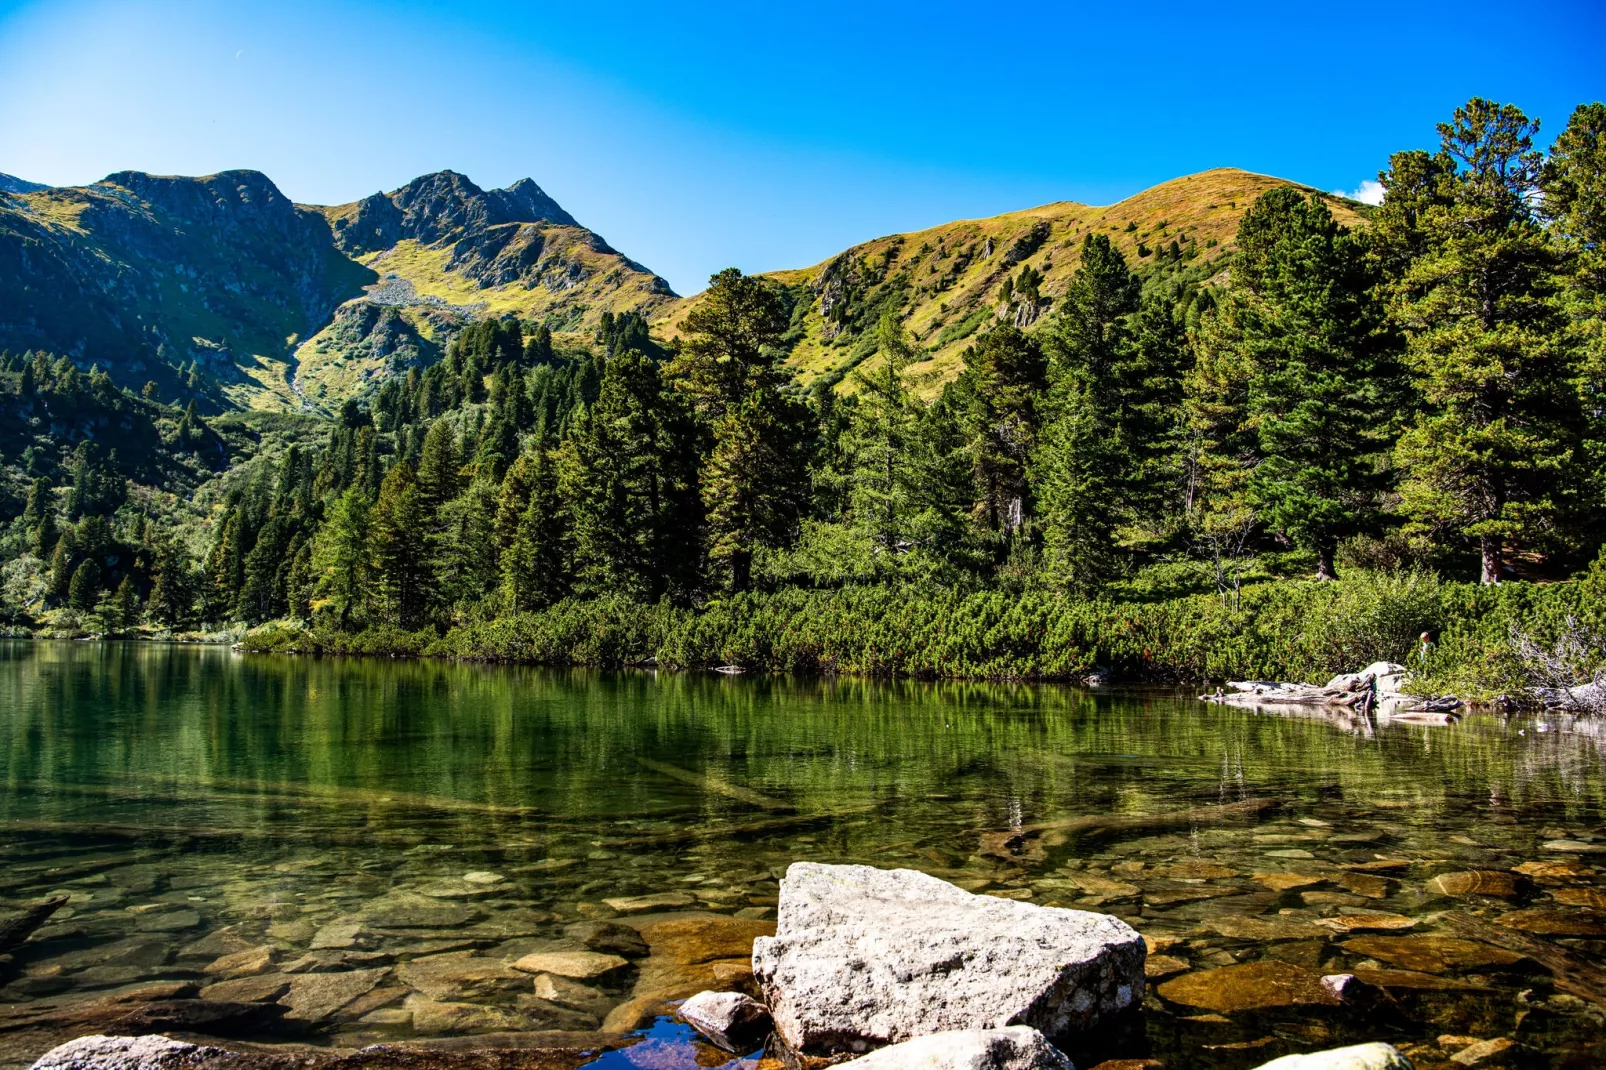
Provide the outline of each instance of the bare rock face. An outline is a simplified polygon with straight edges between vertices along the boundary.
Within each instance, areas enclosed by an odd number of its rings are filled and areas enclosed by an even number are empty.
[[[182,1070],[226,1054],[222,1049],[198,1046],[159,1035],[149,1035],[136,1037],[92,1035],[78,1038],[52,1049],[37,1060],[30,1070]]]
[[[1289,1055],[1264,1064],[1256,1070],[1412,1070],[1412,1063],[1400,1052],[1389,1044],[1374,1042],[1313,1053]]]
[[[737,1052],[760,1040],[771,1024],[767,1008],[743,993],[705,991],[690,997],[678,1009],[679,1016],[716,1045],[728,1051]]]
[[[861,1070],[1075,1070],[1074,1065],[1037,1030],[1026,1026],[1011,1026],[1003,1028],[947,1031],[920,1037],[887,1047],[852,1061],[852,1065]]]
[[[1145,946],[1139,934],[1117,918],[972,894],[918,871],[794,863],[782,882],[776,935],[753,942],[753,970],[779,1034],[794,1049],[818,1055],[863,1051],[936,1033],[1026,1025],[1054,1038],[1079,1033],[1138,1003],[1143,997]]]

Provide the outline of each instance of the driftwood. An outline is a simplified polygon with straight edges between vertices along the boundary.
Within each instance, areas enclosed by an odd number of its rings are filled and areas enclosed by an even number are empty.
[[[1459,936],[1483,942],[1523,955],[1544,967],[1551,973],[1557,988],[1606,1008],[1606,970],[1573,955],[1567,949],[1462,912],[1452,912],[1441,916],[1440,923]]]
[[[1012,830],[982,832],[983,853],[999,857],[1036,859],[1040,854],[1036,846],[1028,844],[1030,840],[1041,836],[1048,845],[1058,845],[1070,840],[1133,831],[1216,823],[1255,816],[1281,805],[1281,799],[1257,798],[1234,803],[1146,815],[1087,815],[1037,823]]]
[[[0,953],[9,952],[24,943],[33,932],[42,926],[62,906],[68,902],[69,896],[61,895],[31,906],[21,913],[0,924]]]
[[[667,777],[698,786],[709,792],[726,796],[759,808],[774,811],[793,811],[797,809],[790,804],[736,785],[715,774],[698,774],[673,765],[638,756],[636,760],[645,767]]]

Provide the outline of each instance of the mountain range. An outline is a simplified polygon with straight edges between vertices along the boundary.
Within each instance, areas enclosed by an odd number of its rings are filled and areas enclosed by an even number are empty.
[[[677,298],[667,282],[579,223],[529,178],[489,191],[451,170],[423,176],[395,190],[339,206],[295,205],[259,172],[242,170],[195,178],[120,172],[85,187],[47,187],[0,175],[0,351],[42,349],[100,365],[120,384],[137,388],[150,381],[164,401],[190,394],[216,407],[330,411],[346,398],[367,396],[388,378],[437,359],[450,336],[477,317],[514,315],[578,342],[593,337],[605,312],[642,314],[661,337],[672,338],[700,297]],[[1007,318],[1030,330],[1041,323],[1077,265],[1079,244],[1088,233],[1108,233],[1151,282],[1185,274],[1204,282],[1222,270],[1241,216],[1257,195],[1286,181],[1230,168],[1174,179],[1105,208],[1067,202],[865,241],[811,268],[766,273],[794,307],[791,360],[806,378],[838,382],[874,352],[874,325],[884,308],[895,308],[928,357],[910,372],[929,392],[957,372],[967,341],[988,323]],[[1366,206],[1324,193],[1340,222],[1361,223]]]

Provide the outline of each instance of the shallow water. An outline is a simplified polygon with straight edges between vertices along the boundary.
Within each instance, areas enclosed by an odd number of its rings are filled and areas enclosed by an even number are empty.
[[[1452,726],[1376,725],[1207,705],[1185,692],[576,673],[407,661],[244,657],[216,648],[122,644],[0,642],[0,892],[16,906],[58,893],[72,897],[0,974],[0,1063],[24,1062],[64,1031],[75,1007],[153,984],[233,985],[205,996],[292,1002],[298,1040],[345,1047],[435,1035],[617,1028],[630,997],[707,980],[706,967],[659,954],[594,980],[540,985],[498,967],[527,953],[581,948],[573,923],[623,918],[639,926],[675,916],[771,919],[783,867],[797,859],[914,867],[990,894],[1119,914],[1156,942],[1143,1014],[1074,1053],[1084,1068],[1103,1058],[1156,1058],[1171,1066],[1254,1066],[1284,1052],[1386,1038],[1436,1066],[1476,1039],[1510,1038],[1517,1046],[1481,1065],[1596,1065],[1605,1019],[1596,1003],[1606,936],[1606,734],[1598,724],[1475,714]],[[663,1023],[639,1046],[603,1058],[647,1067],[720,1063]],[[1368,1005],[1328,1006],[1307,987],[1322,975],[1353,971],[1382,989]],[[246,1040],[284,1040],[290,1032],[233,1025]],[[1158,827],[1140,819],[1183,811],[1193,816]]]

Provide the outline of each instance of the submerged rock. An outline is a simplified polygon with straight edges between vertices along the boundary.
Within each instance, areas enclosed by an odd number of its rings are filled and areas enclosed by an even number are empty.
[[[1289,1055],[1261,1065],[1257,1070],[1413,1070],[1411,1061],[1392,1046],[1380,1041],[1313,1053]]]
[[[539,952],[526,955],[511,964],[513,969],[527,973],[545,973],[581,981],[597,979],[629,965],[629,961],[619,956],[585,951],[565,952]]]
[[[719,1047],[732,1052],[740,1051],[761,1039],[770,1026],[769,1012],[763,1005],[742,993],[705,991],[690,997],[677,1010],[681,1018]]]
[[[886,1047],[851,1062],[859,1070],[1075,1070],[1073,1063],[1036,1029],[1019,1025],[992,1029],[952,1030],[919,1037]]]
[[[918,871],[794,863],[782,882],[777,933],[753,942],[753,969],[780,1035],[792,1048],[815,1054],[860,1051],[933,1033],[1028,1025],[1055,1037],[1088,1029],[1141,1001],[1144,989],[1142,937],[1122,921],[1109,916],[974,895]]]
[[[1323,981],[1322,975],[1313,970],[1278,961],[1263,961],[1194,972],[1159,985],[1158,994],[1170,1002],[1224,1014],[1300,1005],[1337,1006],[1342,1001]]]

